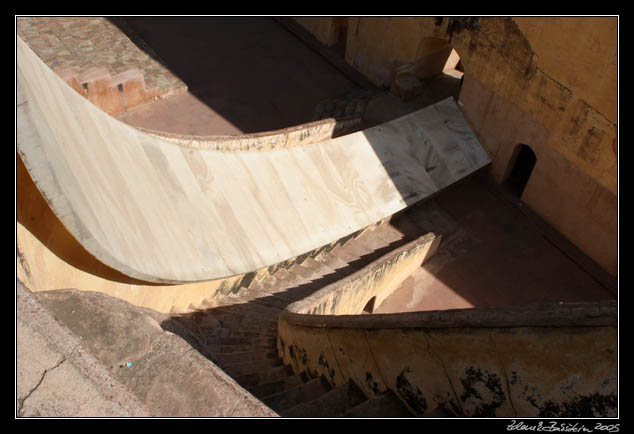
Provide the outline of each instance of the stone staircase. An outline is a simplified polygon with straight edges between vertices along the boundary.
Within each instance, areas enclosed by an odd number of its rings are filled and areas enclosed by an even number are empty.
[[[174,320],[186,326],[196,338],[192,345],[221,368],[247,390],[283,417],[413,417],[393,392],[389,391],[369,399],[352,383],[333,388],[324,378],[309,378],[307,374],[296,375],[289,366],[283,364],[277,353],[277,317],[286,306],[307,296],[328,284],[343,278],[390,251],[422,235],[423,231],[404,216],[383,223],[329,249],[322,249],[319,253],[285,269],[281,268],[261,280],[255,280],[231,294],[203,302],[201,306],[192,306],[191,312],[174,316]]]

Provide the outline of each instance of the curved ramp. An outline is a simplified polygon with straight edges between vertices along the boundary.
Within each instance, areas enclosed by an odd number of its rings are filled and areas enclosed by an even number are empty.
[[[156,283],[180,283],[217,279],[257,270],[309,251],[375,223],[461,179],[491,162],[452,99],[447,100],[378,127],[315,144],[263,151],[228,152],[185,147],[138,130],[111,117],[70,88],[34,54],[18,36],[17,41],[17,148],[26,168],[58,219],[87,251],[103,263],[133,278]]]

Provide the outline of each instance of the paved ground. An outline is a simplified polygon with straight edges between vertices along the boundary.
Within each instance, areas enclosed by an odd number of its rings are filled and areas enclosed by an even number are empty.
[[[320,102],[356,90],[357,86],[272,19],[265,17],[128,17],[125,22],[164,62],[167,68],[187,84],[189,92],[174,98],[162,105],[152,105],[121,118],[126,122],[145,127],[162,126],[180,134],[228,134],[251,133],[279,129],[310,121],[316,105]],[[172,117],[168,126],[160,121],[170,112]],[[175,110],[184,114],[174,119]]]
[[[443,241],[437,255],[415,273],[376,309],[375,313],[515,305],[537,302],[563,302],[607,300],[617,298],[612,292],[549,240],[533,220],[527,218],[505,199],[500,198],[494,187],[482,177],[474,177],[451,187],[423,206],[418,213],[411,212],[412,220],[431,231],[443,233]]]

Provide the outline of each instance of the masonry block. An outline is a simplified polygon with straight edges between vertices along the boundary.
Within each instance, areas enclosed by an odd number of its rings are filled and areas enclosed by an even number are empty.
[[[76,91],[82,95],[86,97],[87,96],[86,89],[84,89],[79,79],[79,75],[76,68],[70,67],[62,68],[55,70],[56,74]]]
[[[152,99],[151,95],[146,91],[144,77],[142,71],[138,69],[131,69],[118,74],[113,77],[113,80],[122,93],[124,109],[126,111],[145,103]]]
[[[110,115],[116,115],[122,113],[124,109],[121,93],[118,88],[116,83],[106,68],[98,67],[92,68],[82,73],[79,78],[80,82],[87,87],[87,96],[89,100]]]
[[[391,87],[390,91],[404,101],[410,100],[411,99],[422,93],[424,86],[422,82],[411,72],[404,72],[396,75]]]

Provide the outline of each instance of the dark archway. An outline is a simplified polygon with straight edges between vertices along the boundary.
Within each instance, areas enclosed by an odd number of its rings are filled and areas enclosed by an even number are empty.
[[[370,314],[374,312],[376,297],[377,296],[374,296],[368,301],[363,309],[363,313],[370,313]]]
[[[504,184],[512,194],[518,198],[521,197],[532,173],[537,160],[535,153],[528,145],[522,144],[517,147],[511,160],[512,168],[509,175]]]

